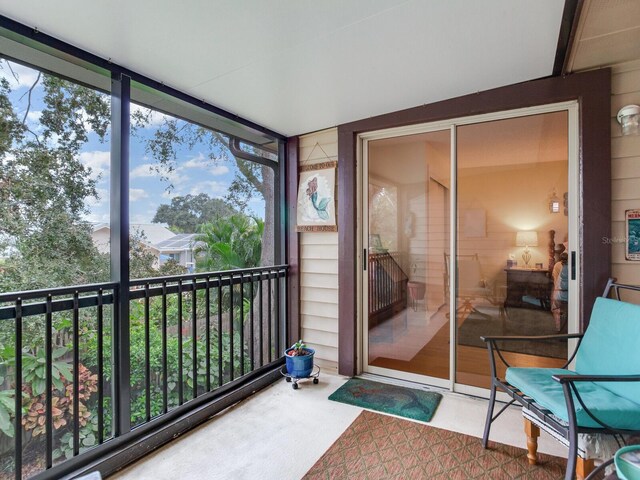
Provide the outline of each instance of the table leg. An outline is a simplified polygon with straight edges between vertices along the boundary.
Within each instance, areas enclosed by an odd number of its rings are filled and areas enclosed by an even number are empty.
[[[527,455],[528,461],[530,465],[535,465],[537,462],[537,454],[538,442],[537,440],[540,435],[540,430],[538,426],[534,424],[529,420],[525,418],[524,421],[524,429],[527,436],[527,445],[528,451]]]

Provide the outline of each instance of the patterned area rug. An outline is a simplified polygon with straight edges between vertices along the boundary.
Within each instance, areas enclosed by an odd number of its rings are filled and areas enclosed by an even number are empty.
[[[442,480],[490,479],[495,480],[520,479],[543,480],[564,478],[566,460],[539,454],[539,464],[532,467],[528,463],[525,450],[491,442],[491,449],[483,449],[479,438],[439,429],[418,423],[364,410],[303,478],[308,480],[325,479],[391,479],[402,480],[419,479]]]
[[[328,397],[331,400],[408,418],[427,422],[431,420],[442,398],[442,394],[381,383],[356,378],[352,378]]]

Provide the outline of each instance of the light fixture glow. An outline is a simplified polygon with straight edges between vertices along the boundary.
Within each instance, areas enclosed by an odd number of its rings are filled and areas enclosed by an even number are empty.
[[[556,196],[555,189],[554,190],[551,197],[549,201],[549,209],[550,213],[559,213],[560,211],[560,199]]]

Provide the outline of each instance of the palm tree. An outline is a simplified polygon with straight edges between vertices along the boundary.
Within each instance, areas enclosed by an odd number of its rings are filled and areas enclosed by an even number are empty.
[[[197,261],[197,270],[202,271],[217,271],[249,268],[259,266],[262,252],[262,238],[264,230],[264,221],[256,217],[249,217],[241,214],[237,214],[225,218],[221,218],[215,222],[203,224],[200,228],[200,233],[195,239],[198,245],[195,249]]]

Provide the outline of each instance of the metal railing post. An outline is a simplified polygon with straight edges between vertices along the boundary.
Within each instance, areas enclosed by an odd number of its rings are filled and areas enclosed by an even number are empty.
[[[115,437],[131,431],[130,404],[130,363],[129,300],[129,147],[130,119],[130,78],[124,75],[113,73],[111,84],[111,207],[110,211],[111,219],[111,279],[119,284],[118,302],[114,307],[114,317],[112,351],[114,364],[113,377],[114,427]]]

